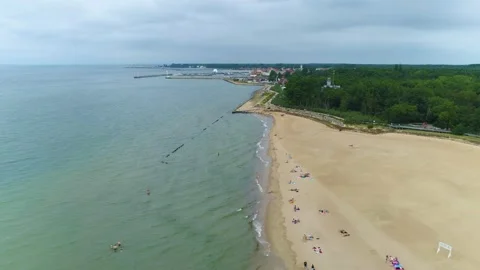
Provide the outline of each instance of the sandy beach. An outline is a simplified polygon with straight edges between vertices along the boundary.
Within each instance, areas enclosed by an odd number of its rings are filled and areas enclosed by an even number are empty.
[[[480,236],[476,231],[480,224],[480,215],[476,215],[476,210],[480,205],[480,183],[477,178],[480,173],[480,147],[441,139],[398,134],[375,135],[335,130],[308,119],[280,113],[269,113],[274,119],[274,126],[270,135],[270,153],[272,157],[270,188],[271,201],[268,210],[266,230],[274,252],[284,259],[288,269],[302,269],[304,261],[315,265],[315,269],[393,269],[385,260],[386,254],[398,257],[405,269],[463,269],[478,269],[478,261],[475,252]],[[453,246],[452,258],[447,259],[448,252],[444,250],[436,254],[439,240]],[[313,240],[302,240],[304,234],[313,236]],[[322,254],[315,253],[312,247],[320,247]],[[309,172],[311,177],[301,178],[301,173]],[[292,218],[300,219],[300,223],[292,224]],[[343,236],[339,230],[345,230],[350,236]],[[300,211],[294,211],[294,205],[298,206]],[[327,214],[318,211],[327,210]]]

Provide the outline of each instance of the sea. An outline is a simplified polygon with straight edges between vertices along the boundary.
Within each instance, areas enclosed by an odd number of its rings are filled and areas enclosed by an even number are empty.
[[[174,80],[161,77],[134,79],[134,75],[160,74],[166,71],[151,69],[131,69],[118,66],[0,66],[0,269],[38,270],[75,269],[103,270],[142,269],[209,269],[282,269],[281,260],[271,253],[264,226],[269,158],[267,154],[270,119],[253,115],[231,114],[232,110],[249,98],[258,87],[238,86],[217,80]],[[110,247],[119,240],[123,246],[115,253]]]

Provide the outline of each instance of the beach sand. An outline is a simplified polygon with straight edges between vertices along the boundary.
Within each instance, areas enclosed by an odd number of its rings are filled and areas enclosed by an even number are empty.
[[[393,269],[385,261],[386,254],[396,256],[406,269],[464,270],[477,269],[480,259],[476,255],[476,246],[480,241],[480,235],[475,230],[480,227],[480,216],[476,211],[480,206],[480,147],[433,138],[396,134],[374,135],[336,130],[307,119],[281,113],[267,113],[274,117],[274,126],[270,135],[270,151],[272,158],[270,189],[271,201],[268,208],[266,230],[274,252],[285,260],[288,269],[302,269],[304,260],[318,269]],[[448,259],[446,250],[436,253],[439,240],[453,246],[452,258]],[[300,172],[293,173],[289,172],[298,165],[304,172],[312,173],[310,178],[299,178]],[[302,238],[304,234],[313,234],[314,240],[305,242]],[[312,250],[313,246],[322,248],[322,254],[317,254]],[[345,237],[338,232],[345,229],[351,236]],[[295,217],[302,221],[296,225],[290,222]],[[320,214],[318,209],[328,209],[328,214]],[[296,212],[292,211],[295,203],[301,210]],[[287,202],[292,198],[296,199],[294,204]],[[298,187],[299,192],[288,191]],[[288,184],[291,179],[296,184]]]

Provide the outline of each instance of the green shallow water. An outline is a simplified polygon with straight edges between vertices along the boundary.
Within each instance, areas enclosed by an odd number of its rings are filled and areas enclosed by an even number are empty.
[[[219,81],[167,80],[160,78],[132,80],[133,70],[116,67],[0,67],[0,247],[0,269],[44,270],[63,269],[244,269],[251,267],[259,249],[249,217],[255,212],[259,194],[253,177],[258,164],[255,153],[264,128],[258,118],[245,115],[232,115],[227,112],[249,97],[254,88],[239,87]],[[109,245],[119,240],[124,244],[124,251],[114,253],[109,250]],[[181,144],[186,144],[163,164],[164,156]],[[210,124],[223,114],[223,119],[213,125]],[[152,191],[150,197],[145,194],[147,187]]]

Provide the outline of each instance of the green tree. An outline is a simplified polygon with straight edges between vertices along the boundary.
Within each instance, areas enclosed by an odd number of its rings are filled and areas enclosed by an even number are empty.
[[[434,97],[429,100],[431,111],[433,114],[433,118],[437,126],[444,128],[451,128],[455,121],[456,117],[457,108],[453,101],[443,98],[438,97]]]
[[[273,70],[272,69],[269,75],[268,80],[271,82],[277,81],[277,76],[278,76],[277,72],[276,72]]]
[[[389,122],[394,123],[405,123],[414,122],[418,121],[419,117],[419,114],[415,105],[413,105],[405,103],[402,103],[394,105],[387,110],[387,118]]]
[[[335,70],[335,84],[341,85],[341,89],[333,88],[324,88],[327,77],[332,75],[332,71],[314,71],[315,64],[304,65],[303,71],[298,70],[292,75],[284,74],[288,80],[281,103],[296,108],[302,108],[317,111],[328,110],[339,115],[355,115],[354,121],[374,117],[379,117],[383,120],[389,120],[401,123],[426,121],[443,128],[455,128],[460,131],[465,128],[470,131],[480,132],[480,68],[473,66],[407,66],[398,65],[390,66],[331,65]]]

